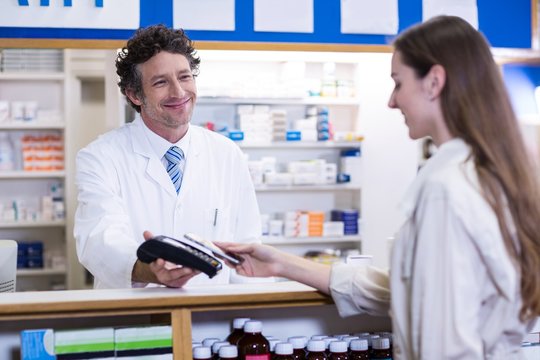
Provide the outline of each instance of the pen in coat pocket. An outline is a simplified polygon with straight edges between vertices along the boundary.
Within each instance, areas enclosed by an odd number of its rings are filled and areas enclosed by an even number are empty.
[[[213,226],[216,226],[217,221],[218,209],[216,208],[214,212]]]

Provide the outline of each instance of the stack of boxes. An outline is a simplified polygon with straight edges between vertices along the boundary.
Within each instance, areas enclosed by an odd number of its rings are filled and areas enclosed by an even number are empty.
[[[290,211],[281,214],[277,214],[277,219],[272,219],[272,216],[268,214],[261,214],[263,235],[293,237],[337,237],[347,235],[357,235],[359,232],[359,212],[355,209],[346,209],[342,210],[331,210],[331,221],[325,221],[326,217],[325,213],[321,211],[306,211],[302,210]]]
[[[25,171],[56,171],[64,169],[64,148],[62,136],[58,134],[54,134],[29,134],[22,137],[23,169]]]
[[[344,225],[344,235],[354,235],[359,234],[359,211],[355,209],[347,209],[343,210],[331,210],[331,221],[341,221]]]
[[[51,329],[25,330],[21,332],[21,360],[51,360],[56,359],[60,360],[83,359],[117,359],[172,360],[172,326],[147,326],[149,327],[111,328],[100,328],[76,330],[67,330],[55,331]]]
[[[31,242],[18,242],[17,268],[22,269],[26,268],[30,269],[43,268],[44,264],[43,249],[43,242],[39,241],[33,241]]]

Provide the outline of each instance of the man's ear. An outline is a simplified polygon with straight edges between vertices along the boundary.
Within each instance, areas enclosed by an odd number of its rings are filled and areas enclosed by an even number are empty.
[[[142,104],[142,99],[140,98],[139,97],[133,89],[126,89],[126,95],[130,100],[133,103],[138,106],[141,106]]]
[[[445,85],[446,81],[446,72],[443,66],[438,64],[434,64],[431,68],[425,78],[426,82],[425,83],[426,89],[430,100],[433,100],[439,97]]]

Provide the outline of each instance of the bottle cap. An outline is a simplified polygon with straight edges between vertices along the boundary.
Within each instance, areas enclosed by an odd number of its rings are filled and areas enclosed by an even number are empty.
[[[330,352],[335,353],[342,353],[347,352],[348,348],[348,345],[346,341],[331,341],[329,345]]]
[[[258,333],[262,332],[262,322],[260,321],[252,320],[248,320],[250,321],[246,321],[244,325],[244,332],[247,333]]]
[[[325,343],[325,348],[327,349],[329,348],[329,344],[334,341],[338,341],[339,339],[336,337],[326,337],[322,339]]]
[[[281,340],[275,338],[269,339],[267,338],[268,342],[269,340],[270,350],[271,352],[275,352],[274,351],[276,344],[281,342]]]
[[[204,341],[202,342],[203,346],[212,348],[213,343],[214,343],[221,340],[218,338],[207,338],[202,340]]]
[[[325,344],[323,340],[309,340],[307,346],[307,350],[310,352],[324,352],[325,350]]]
[[[233,329],[243,329],[245,322],[250,320],[250,318],[235,318],[233,321]]]
[[[238,351],[236,346],[232,345],[224,345],[219,348],[219,357],[222,358],[237,358],[238,356]]]
[[[322,340],[326,337],[328,336],[325,335],[314,335],[309,339],[314,340]]]
[[[368,350],[368,340],[364,338],[365,339],[361,339],[353,340],[351,341],[349,346],[352,351],[363,351]]]
[[[307,341],[307,337],[303,336],[293,336],[295,337],[290,337],[288,338],[288,342],[292,344],[294,350],[295,349],[304,349],[306,346]]]
[[[210,347],[202,346],[198,346],[193,348],[193,358],[196,359],[207,359],[211,358],[211,351]]]
[[[192,348],[199,346],[203,346],[202,343],[203,342],[193,341],[192,342]]]
[[[219,342],[214,342],[212,346],[212,354],[219,354],[219,350],[222,346],[226,345],[230,345],[231,344],[227,341],[217,341]]]
[[[293,354],[293,346],[291,343],[287,342],[278,342],[275,346],[275,351],[274,349],[275,354],[280,355],[289,355]]]
[[[356,336],[346,336],[341,339],[341,340],[347,342],[347,345],[349,345],[352,340],[355,340],[360,338]]]
[[[380,336],[378,335],[371,335],[367,338],[368,340],[368,344],[371,348],[373,340],[380,338]]]
[[[349,334],[339,334],[332,336],[340,340],[344,337],[347,336],[349,336]],[[342,212],[339,210],[332,210],[332,214],[334,211],[338,211]]]
[[[373,339],[372,344],[372,348],[378,350],[382,350],[391,348],[390,347],[390,342],[388,338],[376,338],[378,339]]]

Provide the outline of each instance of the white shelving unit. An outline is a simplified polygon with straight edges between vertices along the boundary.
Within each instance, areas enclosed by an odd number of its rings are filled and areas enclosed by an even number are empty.
[[[59,116],[54,116],[47,119],[38,117],[33,120],[25,121],[9,119],[0,123],[0,132],[9,134],[14,146],[15,169],[11,171],[0,171],[0,201],[3,205],[3,211],[12,201],[21,201],[37,211],[41,210],[41,197],[47,194],[52,183],[58,183],[65,189],[68,176],[68,170],[34,171],[24,171],[20,137],[29,134],[48,134],[61,135],[64,144],[64,170],[67,164],[65,151],[66,147],[67,81],[66,72],[24,71],[26,72],[0,72],[0,101],[17,102],[36,102],[39,110],[47,110],[59,113]],[[43,243],[43,268],[20,268],[17,272],[17,291],[61,289],[67,287],[68,268],[67,257],[68,242],[66,236],[67,232],[67,219],[43,220],[5,220],[0,217],[0,238],[12,239],[21,242],[32,242],[39,241]],[[51,268],[51,257],[62,257],[66,259],[60,268]]]
[[[198,80],[199,96],[192,122],[198,124],[209,122],[219,125],[224,124],[231,128],[238,128],[237,105],[267,105],[272,110],[286,110],[288,124],[306,116],[307,106],[323,106],[328,108],[329,119],[336,131],[347,131],[358,132],[360,99],[352,91],[348,97],[312,96],[302,96],[305,92],[302,87],[314,79],[322,79],[327,63],[333,63],[335,79],[355,80],[358,66],[355,58],[343,58],[337,61],[323,54],[308,57],[292,53],[236,52],[200,51],[202,62]],[[361,184],[356,183],[284,186],[261,184],[255,186],[261,213],[275,216],[279,213],[298,210],[323,211],[328,215],[324,221],[329,221],[329,214],[331,209],[360,209]],[[269,156],[276,157],[278,166],[283,167],[288,161],[299,160],[320,159],[339,164],[340,150],[361,147],[361,141],[302,141],[254,143],[247,139],[237,143],[252,161]],[[264,242],[301,255],[309,250],[324,250],[328,248],[347,249],[361,249],[361,235],[354,236],[289,238],[281,237],[264,237]]]

